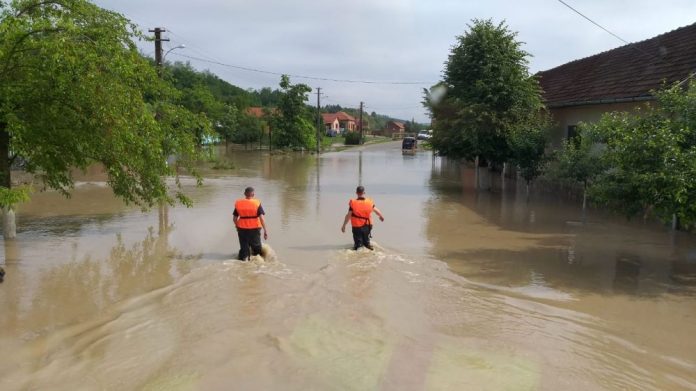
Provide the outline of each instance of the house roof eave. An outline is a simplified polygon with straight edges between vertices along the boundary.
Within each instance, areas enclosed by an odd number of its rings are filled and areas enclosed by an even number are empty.
[[[652,101],[656,99],[654,95],[643,95],[643,96],[620,98],[606,98],[591,100],[582,101],[578,101],[558,102],[546,103],[546,107],[550,109],[569,107],[578,106],[585,106],[607,104],[628,103],[635,102]]]

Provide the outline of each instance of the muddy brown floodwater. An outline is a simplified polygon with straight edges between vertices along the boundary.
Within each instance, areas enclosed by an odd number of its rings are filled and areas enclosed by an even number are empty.
[[[38,193],[17,212],[18,240],[4,243],[5,280],[0,286],[0,390],[677,390],[696,390],[696,242],[695,237],[642,221],[630,222],[591,209],[584,220],[577,202],[533,191],[531,198],[512,181],[502,191],[477,192],[472,188],[473,172],[424,151],[404,157],[395,142],[350,151],[313,155],[272,156],[257,152],[234,152],[227,155],[236,168],[224,171],[205,171],[205,184],[199,188],[184,181],[196,205],[144,212],[116,201],[98,175],[82,177],[70,200],[52,192]],[[267,214],[269,242],[278,255],[274,261],[236,262],[237,241],[232,222],[233,203],[246,186],[254,186]],[[377,251],[350,251],[351,235],[339,232],[348,201],[361,182],[387,219],[374,227]]]

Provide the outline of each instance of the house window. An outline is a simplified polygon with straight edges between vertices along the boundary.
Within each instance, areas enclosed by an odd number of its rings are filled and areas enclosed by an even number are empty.
[[[576,138],[578,134],[577,133],[577,125],[569,125],[567,128],[567,138],[568,140],[572,140]]]

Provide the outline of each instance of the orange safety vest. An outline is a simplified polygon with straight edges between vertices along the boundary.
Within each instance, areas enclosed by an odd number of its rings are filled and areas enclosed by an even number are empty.
[[[365,225],[372,225],[371,215],[374,208],[374,204],[372,200],[368,198],[363,199],[351,199],[349,203],[350,207],[352,211],[351,216],[351,225],[356,228],[361,227]]]
[[[261,203],[258,199],[240,199],[235,202],[235,208],[239,216],[239,218],[236,223],[237,228],[244,229],[257,229],[262,227],[258,214],[258,210]]]

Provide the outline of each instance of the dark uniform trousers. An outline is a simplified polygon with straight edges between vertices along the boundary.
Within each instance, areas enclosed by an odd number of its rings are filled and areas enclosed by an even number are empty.
[[[261,242],[261,228],[251,229],[243,229],[237,228],[240,248],[238,259],[241,260],[247,260],[250,256],[250,248],[251,250],[251,255],[260,255],[262,247]]]
[[[364,246],[367,248],[371,249],[370,241],[370,237],[372,226],[367,224],[360,227],[352,227],[352,231],[354,243],[354,250],[357,250],[359,247]]]

